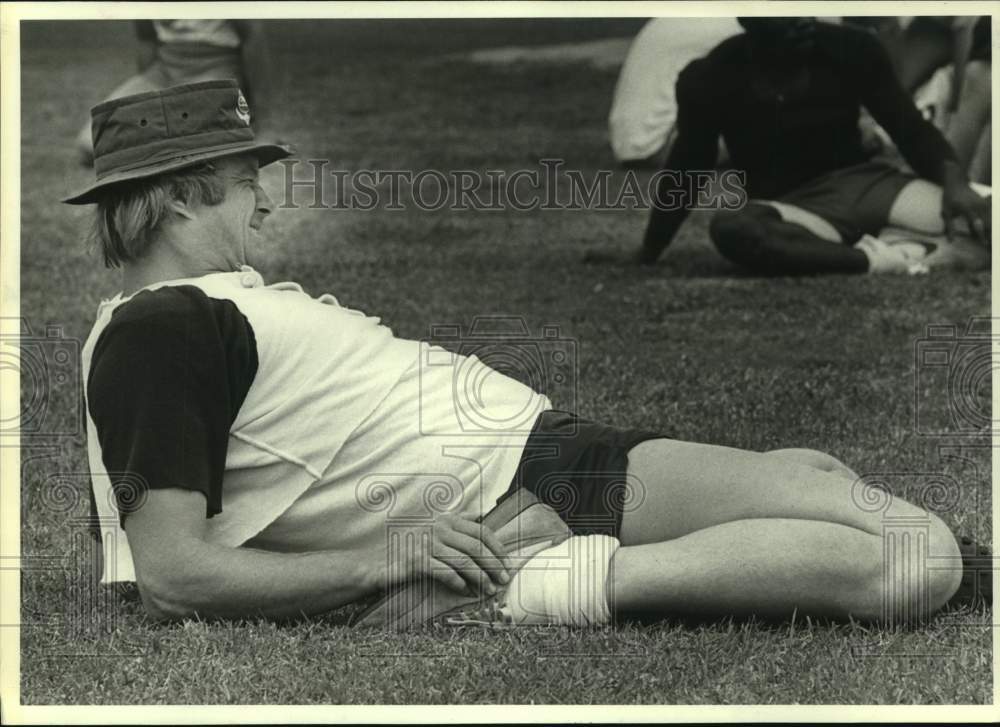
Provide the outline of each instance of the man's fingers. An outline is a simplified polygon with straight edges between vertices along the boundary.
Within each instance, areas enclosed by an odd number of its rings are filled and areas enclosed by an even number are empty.
[[[432,578],[454,591],[464,593],[468,591],[469,587],[465,578],[445,561],[438,559],[432,559],[431,564],[431,573],[423,576]]]
[[[493,583],[503,585],[510,579],[503,561],[492,553],[482,541],[473,536],[454,531],[442,533],[441,542],[470,559],[471,563],[478,569],[488,574]]]
[[[453,526],[455,530],[470,536],[482,542],[497,560],[502,563],[505,569],[509,570],[511,566],[504,547],[502,543],[491,528],[475,521],[462,519],[453,521]]]
[[[447,580],[441,579],[452,587],[459,591],[467,590],[472,593],[479,593],[482,589],[491,594],[497,591],[488,575],[480,568],[472,557],[455,548],[440,542],[434,552],[434,559],[445,566],[443,570]],[[450,576],[449,571],[459,577],[462,582],[461,586],[457,588],[452,584],[456,582]],[[437,565],[434,570],[437,578],[437,571],[442,569],[441,565]]]

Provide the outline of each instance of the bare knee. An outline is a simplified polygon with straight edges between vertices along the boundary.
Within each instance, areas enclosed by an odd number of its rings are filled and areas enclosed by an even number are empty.
[[[942,608],[958,590],[962,575],[960,554],[956,540],[946,525],[937,517],[929,514],[929,526],[925,528],[919,525],[913,526],[908,534],[886,530],[879,539],[882,547],[882,555],[873,562],[866,564],[859,569],[859,581],[850,610],[855,618],[886,623],[899,624],[924,620]]]

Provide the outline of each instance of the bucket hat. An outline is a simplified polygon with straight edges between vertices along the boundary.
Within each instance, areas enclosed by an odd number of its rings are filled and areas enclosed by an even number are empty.
[[[97,105],[91,110],[96,182],[83,191],[61,200],[70,204],[96,204],[104,189],[129,181],[147,178],[222,157],[243,154],[255,154],[261,167],[291,155],[291,150],[284,145],[256,142],[250,123],[250,109],[235,80],[215,80],[171,87],[163,90],[141,93],[107,101]]]

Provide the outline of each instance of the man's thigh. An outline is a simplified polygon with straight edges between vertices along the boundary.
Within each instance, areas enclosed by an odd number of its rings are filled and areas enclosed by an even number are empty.
[[[705,528],[737,520],[771,518],[823,521],[842,524],[873,534],[880,534],[884,516],[926,518],[926,513],[899,498],[888,500],[884,511],[873,511],[865,499],[871,495],[850,471],[830,468],[827,472],[800,457],[755,452],[721,446],[663,439],[642,442],[629,451],[628,476],[641,485],[643,500],[638,506],[624,512],[620,536],[623,545],[635,545],[671,539]]]

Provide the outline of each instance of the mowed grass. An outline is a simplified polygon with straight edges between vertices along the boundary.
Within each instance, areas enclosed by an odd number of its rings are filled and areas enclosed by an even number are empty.
[[[577,344],[580,374],[576,387],[552,389],[554,404],[616,425],[656,428],[678,438],[756,449],[796,446],[827,450],[866,474],[880,473],[895,493],[935,508],[954,529],[988,540],[991,534],[989,440],[966,435],[950,404],[948,370],[917,367],[916,349],[929,324],[956,325],[960,337],[971,317],[990,315],[989,274],[936,274],[921,278],[760,279],[737,274],[706,246],[706,214],[694,214],[660,266],[650,269],[587,266],[579,260],[589,246],[633,248],[643,234],[645,211],[364,212],[305,209],[274,214],[267,279],[298,279],[310,292],[333,291],[343,303],[379,316],[402,337],[426,337],[432,323],[470,324],[477,315],[521,315],[533,332],[552,323]],[[29,704],[252,703],[676,703],[991,703],[991,614],[953,611],[913,630],[820,624],[800,618],[791,623],[627,623],[595,634],[546,628],[497,633],[476,630],[393,635],[352,631],[345,625],[352,608],[301,623],[151,624],[136,600],[88,586],[85,575],[93,564],[77,519],[87,511],[86,451],[83,436],[24,441],[22,493],[22,700]],[[462,61],[463,51],[489,46],[578,40],[634,33],[638,21],[584,21],[279,23],[273,40],[290,101],[278,116],[303,158],[322,158],[341,169],[533,169],[541,158],[557,158],[586,173],[613,167],[605,125],[616,74],[579,65],[488,67]],[[83,245],[89,211],[58,205],[57,199],[89,179],[75,163],[71,142],[89,107],[133,67],[128,24],[80,24],[22,27],[22,313],[36,334],[55,324],[70,338],[84,340],[99,300],[116,292],[116,280]],[[60,428],[72,430],[81,417],[76,387],[52,386],[45,404]],[[973,375],[957,388],[964,411],[989,412],[989,390]],[[919,436],[916,415],[942,436]],[[265,181],[280,196],[280,176]]]

